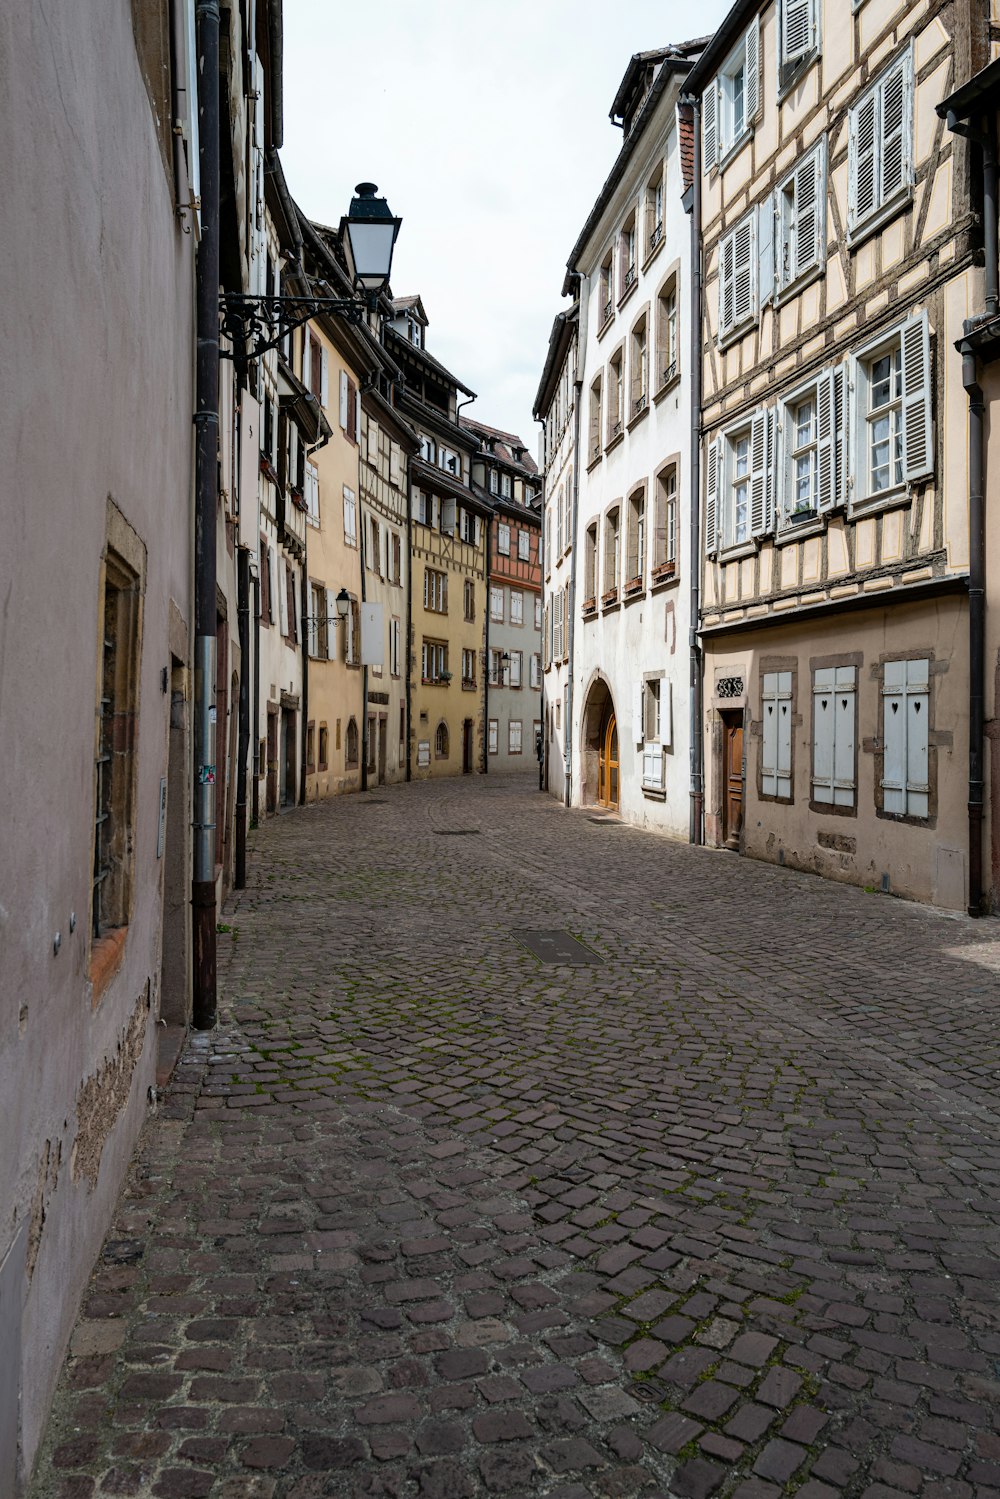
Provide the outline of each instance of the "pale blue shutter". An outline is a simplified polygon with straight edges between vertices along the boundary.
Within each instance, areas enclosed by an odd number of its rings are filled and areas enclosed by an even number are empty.
[[[759,276],[759,305],[762,307],[772,300],[775,289],[775,197],[770,193],[758,207],[758,254]]]
[[[921,312],[907,321],[902,330],[903,410],[903,472],[905,480],[910,481],[927,475],[933,471],[933,455],[931,409],[929,332],[926,312]]]
[[[882,775],[883,807],[886,812],[901,814],[906,812],[906,707],[905,694],[907,661],[886,661],[884,665],[882,694],[883,706],[883,771]]]
[[[834,690],[835,668],[816,669],[814,676],[813,711],[813,799],[819,802],[834,803],[834,756],[836,716]]]
[[[878,190],[878,201],[880,205],[887,202],[908,183],[910,174],[910,119],[912,115],[912,88],[910,78],[910,55],[908,50],[885,75],[878,86],[879,103],[878,150],[879,159]]]
[[[848,231],[853,232],[878,207],[876,172],[876,148],[878,129],[878,89],[871,89],[849,113],[849,172]]]
[[[834,800],[837,805],[853,806],[856,794],[855,761],[856,684],[856,667],[839,667],[835,669],[834,688]]]
[[[336,631],[337,619],[335,598],[332,590],[326,588],[324,592],[326,615],[326,650],[327,658],[331,660],[336,659]]]
[[[718,80],[714,77],[705,89],[702,98],[702,144],[703,168],[706,173],[716,166],[718,157]]]
[[[721,452],[721,439],[716,439],[708,444],[706,459],[706,492],[704,548],[706,555],[713,556],[718,550],[719,498]]]
[[[756,538],[764,533],[766,520],[766,504],[767,472],[769,464],[769,412],[763,411],[754,415],[751,422],[750,459],[750,535]]]
[[[906,811],[910,816],[927,817],[929,808],[929,663],[926,658],[905,662],[906,672]]]
[[[745,88],[746,122],[749,127],[757,117],[760,97],[760,65],[759,18],[755,17],[746,34],[745,47]]]
[[[836,476],[836,399],[835,375],[833,371],[824,371],[819,378],[816,389],[817,449],[818,482],[817,487],[817,508],[822,513],[833,508],[837,499]]]

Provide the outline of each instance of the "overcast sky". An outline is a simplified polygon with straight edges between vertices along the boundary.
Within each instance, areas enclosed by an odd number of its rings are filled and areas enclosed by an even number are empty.
[[[358,181],[373,180],[403,222],[393,261],[393,294],[421,293],[430,322],[427,347],[479,396],[470,411],[490,425],[516,431],[536,453],[538,429],[531,414],[553,317],[565,305],[560,294],[567,256],[622,142],[607,115],[631,54],[712,31],[729,9],[727,0],[427,0],[368,0],[347,4],[323,0],[284,0],[285,143],[281,154],[289,185],[302,210],[323,223],[338,224]]]

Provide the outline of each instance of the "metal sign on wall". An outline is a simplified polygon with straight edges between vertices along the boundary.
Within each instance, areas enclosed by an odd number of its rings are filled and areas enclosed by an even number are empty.
[[[361,663],[366,666],[384,666],[384,614],[383,605],[378,602],[365,602],[360,605],[361,629]]]

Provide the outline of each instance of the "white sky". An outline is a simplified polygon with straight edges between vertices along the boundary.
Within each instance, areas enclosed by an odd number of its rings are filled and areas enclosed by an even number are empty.
[[[710,33],[731,7],[732,0],[510,0],[284,0],[284,168],[293,196],[309,217],[334,225],[347,210],[356,182],[373,180],[403,223],[395,250],[391,288],[396,295],[421,293],[429,319],[427,347],[479,396],[469,412],[488,424],[518,432],[535,453],[538,429],[531,414],[553,317],[565,304],[560,294],[567,257],[620,146],[621,133],[607,117],[631,53]]]

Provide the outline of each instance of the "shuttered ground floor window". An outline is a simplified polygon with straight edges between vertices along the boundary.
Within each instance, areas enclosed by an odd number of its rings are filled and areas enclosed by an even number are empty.
[[[109,548],[105,560],[103,590],[100,602],[100,644],[101,664],[96,739],[92,934],[97,939],[111,929],[127,925],[131,906],[132,850],[134,839],[135,762],[141,635],[141,579],[125,560]]]

